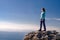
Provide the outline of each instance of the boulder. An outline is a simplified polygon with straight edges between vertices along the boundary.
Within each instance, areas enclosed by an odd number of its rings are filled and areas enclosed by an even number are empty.
[[[35,31],[31,32],[26,35],[25,34],[24,40],[57,40],[55,39],[59,40],[60,38],[60,34],[58,37],[58,31],[57,33],[54,29],[54,31]]]
[[[29,36],[27,34],[24,38],[24,40],[29,40]]]

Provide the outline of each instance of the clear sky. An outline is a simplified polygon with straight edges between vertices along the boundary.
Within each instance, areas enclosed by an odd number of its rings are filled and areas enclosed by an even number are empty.
[[[19,27],[21,29],[21,25],[25,25],[26,24],[26,27],[27,29],[30,27],[28,26],[28,28],[27,28],[28,23],[31,27],[30,30],[34,24],[34,26],[36,25],[37,26],[39,27],[39,22],[40,22],[40,13],[41,13],[41,11],[40,12],[41,8],[43,8],[43,7],[46,8],[46,25],[48,27],[52,26],[53,28],[56,27],[56,28],[60,28],[60,0],[0,0],[0,25],[1,25],[0,28],[2,28],[1,30],[6,29],[11,27],[11,29],[14,29],[13,25],[15,25],[16,24],[16,26],[15,27],[19,26],[17,24],[19,24],[20,26]],[[12,25],[12,26],[9,26],[9,25]],[[3,25],[5,25],[4,27]],[[13,24],[12,24],[13,23]],[[32,25],[32,26],[31,26]],[[2,27],[1,27],[2,26]],[[13,28],[12,27],[13,27]],[[23,28],[23,27],[22,28]],[[34,28],[34,27],[33,27]],[[18,28],[17,29],[18,29]]]

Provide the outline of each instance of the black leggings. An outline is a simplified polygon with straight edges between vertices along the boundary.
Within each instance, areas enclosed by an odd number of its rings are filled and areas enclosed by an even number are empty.
[[[40,24],[40,32],[42,29],[42,23],[44,27],[44,31],[46,31],[45,19],[41,19]]]

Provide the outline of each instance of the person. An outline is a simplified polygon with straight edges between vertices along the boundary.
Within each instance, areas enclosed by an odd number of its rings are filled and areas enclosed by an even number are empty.
[[[44,27],[44,31],[46,31],[45,19],[45,11],[46,13],[45,8],[42,8],[41,10],[40,21],[40,27],[39,31],[43,30],[42,29],[42,23]]]

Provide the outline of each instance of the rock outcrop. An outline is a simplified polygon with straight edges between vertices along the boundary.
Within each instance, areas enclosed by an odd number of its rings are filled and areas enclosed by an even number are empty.
[[[56,33],[55,29],[54,31],[35,31],[31,32],[26,35],[25,34],[24,40],[60,40],[60,33],[59,35],[57,31]]]

